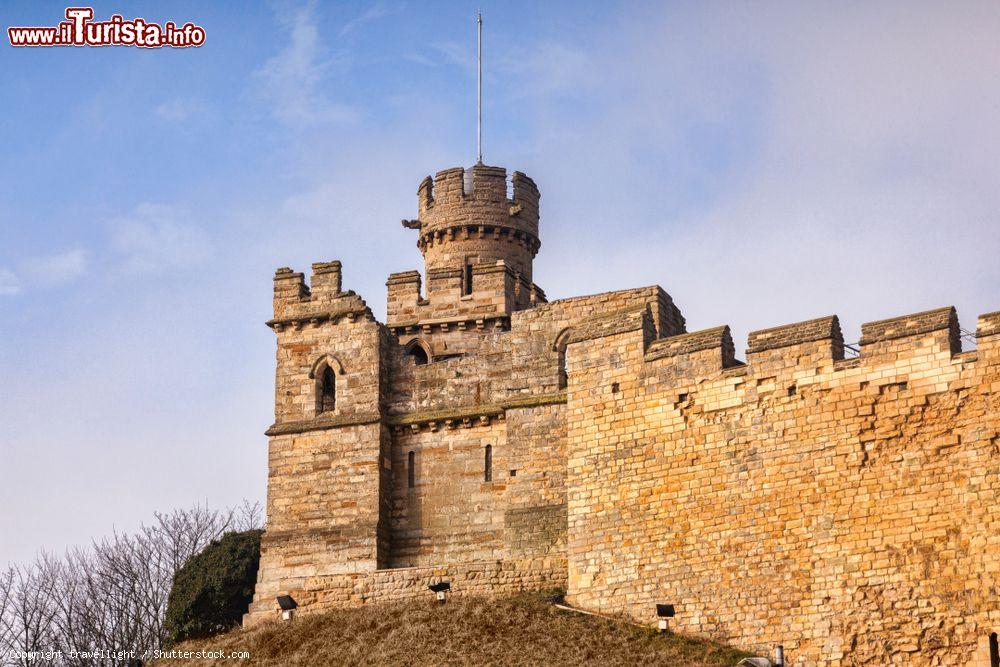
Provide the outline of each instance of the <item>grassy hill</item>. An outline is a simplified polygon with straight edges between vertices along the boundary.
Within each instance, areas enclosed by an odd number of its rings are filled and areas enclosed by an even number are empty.
[[[268,624],[248,630],[239,629],[202,641],[187,642],[175,648],[179,650],[249,651],[250,660],[196,660],[186,664],[275,666],[316,665],[649,665],[733,666],[747,654],[718,644],[679,635],[658,635],[655,631],[612,620],[559,610],[538,595],[524,595],[493,601],[475,598],[453,599],[440,606],[431,601],[371,605],[364,608],[297,617],[293,622]],[[186,663],[170,659],[169,665]]]

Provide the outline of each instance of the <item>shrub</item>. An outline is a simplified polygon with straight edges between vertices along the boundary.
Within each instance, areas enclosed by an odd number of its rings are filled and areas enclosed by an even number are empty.
[[[165,621],[166,641],[168,645],[189,639],[206,637],[239,624],[253,597],[260,556],[260,529],[241,532],[230,532],[213,541],[200,552],[189,559],[176,573],[168,599]]]

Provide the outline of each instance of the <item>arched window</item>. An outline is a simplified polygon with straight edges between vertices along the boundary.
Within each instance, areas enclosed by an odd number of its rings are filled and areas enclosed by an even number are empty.
[[[484,482],[491,482],[493,477],[492,468],[492,446],[486,444],[484,456]]]
[[[429,361],[429,355],[427,350],[418,340],[413,340],[405,347],[405,354],[413,358],[415,365],[426,365]]]
[[[331,354],[324,354],[314,361],[307,377],[315,382],[315,412],[317,416],[321,414],[334,411],[336,407],[337,389],[336,376],[345,374],[343,366],[337,357]]]
[[[569,340],[572,330],[568,327],[561,330],[554,341],[552,348],[557,354],[557,385],[559,389],[565,389],[568,385],[568,378],[566,352]]]
[[[331,412],[335,409],[336,399],[336,377],[334,372],[329,365],[326,365],[319,376],[317,391],[317,413]]]
[[[991,633],[989,636],[990,660],[991,667],[1000,667],[1000,642],[998,642],[998,637],[997,633]]]

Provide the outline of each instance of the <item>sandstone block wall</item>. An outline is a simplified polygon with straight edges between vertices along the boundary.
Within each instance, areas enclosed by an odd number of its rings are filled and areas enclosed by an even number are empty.
[[[1000,353],[996,314],[980,318],[978,351],[959,353],[955,311],[947,309],[865,325],[860,358],[845,359],[836,317],[751,334],[746,364],[735,361],[725,327],[649,342],[648,324],[632,317],[569,345],[568,433],[569,599],[576,604],[654,622],[657,601],[675,604],[677,628],[763,651],[780,642],[795,665],[898,664],[968,664],[986,636],[1000,628],[1000,543],[994,518],[1000,497]]]
[[[963,352],[956,313],[948,308],[865,324],[858,358],[847,358],[839,323],[833,316],[753,332],[742,362],[726,325],[688,333],[681,312],[662,288],[653,286],[548,302],[531,277],[531,262],[538,249],[538,190],[529,178],[515,171],[508,191],[504,169],[480,166],[442,171],[419,186],[419,219],[402,221],[417,234],[426,269],[389,276],[387,324],[377,323],[361,297],[343,289],[340,262],[314,263],[309,285],[302,273],[280,268],[274,278],[275,420],[269,430],[268,520],[250,623],[276,617],[275,595],[291,594],[303,613],[382,600],[428,596],[427,583],[448,580],[456,596],[566,587],[571,603],[652,623],[657,602],[675,605],[677,628],[764,652],[781,643],[791,665],[988,665],[990,635],[1000,630],[1000,535],[994,515],[1000,502],[1000,312],[979,317],[976,349]]]
[[[566,432],[565,405],[561,402],[533,407],[511,408],[506,411],[508,453],[503,467],[495,470],[506,477],[506,499],[504,517],[505,557],[516,559],[544,556],[565,556],[567,523],[565,482],[566,466]]]
[[[275,423],[269,428],[269,466],[266,532],[262,539],[259,582],[251,612],[272,609],[275,594],[300,588],[309,576],[372,571],[387,564],[389,549],[389,477],[382,462],[389,458],[389,432],[380,419],[388,367],[383,363],[390,340],[383,326],[376,322],[362,299],[352,292],[341,292],[340,262],[315,264],[310,289],[302,274],[279,268],[274,279],[275,318],[268,323],[276,333]],[[326,368],[333,375],[335,403],[324,411],[319,399]]]
[[[308,577],[294,593],[301,612],[313,613],[374,603],[412,599],[426,602],[431,596],[427,588],[429,584],[447,580],[452,586],[449,595],[458,597],[473,596],[512,595],[527,591],[560,591],[566,589],[566,557],[556,557],[484,562],[447,564],[439,566],[386,569],[366,574],[344,574]],[[273,603],[269,605],[255,603],[256,610],[248,620],[255,622],[278,619],[281,615]]]
[[[559,385],[559,360],[568,330],[607,308],[638,307],[663,315],[658,324],[666,331],[684,327],[674,305],[660,288],[649,287],[544,304],[513,314],[510,331],[481,332],[474,352],[418,366],[397,347],[389,356],[391,378],[387,404],[388,419],[393,425],[392,459],[391,567],[410,567],[564,554],[566,535],[565,459],[565,395]],[[488,445],[491,459],[490,480],[486,479],[485,458]]]
[[[504,557],[504,500],[506,476],[507,441],[504,424],[477,420],[467,426],[400,429],[394,439],[393,461],[391,567],[431,566],[452,563],[500,560]],[[485,467],[487,446],[491,454],[491,481],[486,481]],[[411,484],[411,461],[414,467]]]
[[[553,565],[566,563],[566,395],[559,376],[570,331],[608,309],[643,308],[663,333],[683,331],[683,319],[663,289],[650,287],[553,302],[511,314],[508,329],[464,331],[471,343],[464,353],[416,366],[399,337],[373,320],[363,303],[354,293],[341,291],[339,263],[316,264],[311,290],[301,275],[285,269],[276,274],[276,318],[270,322],[278,336],[275,423],[270,429],[268,522],[256,595],[248,622],[273,617],[273,598],[279,594],[292,594],[305,612],[387,595],[394,585],[417,595],[414,578],[381,575],[401,568],[426,575],[426,568],[469,566],[477,583],[453,581],[456,591],[490,590],[489,580],[497,591],[564,584],[566,571],[550,572]],[[318,413],[316,369],[322,359],[337,370],[337,408],[331,413]],[[489,480],[486,473],[486,447],[490,447]],[[321,298],[324,280],[331,286]]]

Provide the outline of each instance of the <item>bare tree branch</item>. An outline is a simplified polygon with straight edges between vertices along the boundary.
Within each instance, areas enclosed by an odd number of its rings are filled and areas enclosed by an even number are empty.
[[[71,651],[84,652],[97,650],[145,653],[161,646],[165,637],[164,616],[175,574],[189,559],[228,531],[257,529],[264,523],[261,503],[244,501],[241,505],[220,512],[201,505],[154,515],[154,521],[130,535],[117,533],[92,543],[88,549],[73,549],[60,558],[43,552],[31,565],[0,570],[0,650],[4,656],[10,650],[26,652],[52,650],[63,650],[65,664],[83,666],[116,664],[113,659],[69,658]],[[30,666],[36,662],[27,659],[12,664]]]

